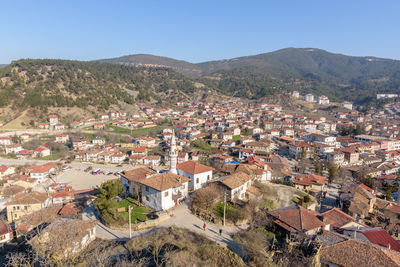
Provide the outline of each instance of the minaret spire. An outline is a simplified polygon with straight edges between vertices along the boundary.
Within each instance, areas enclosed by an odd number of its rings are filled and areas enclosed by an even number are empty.
[[[176,148],[176,144],[175,133],[173,129],[173,131],[171,141],[170,149],[169,154],[170,163],[170,167],[169,171],[172,173],[177,174],[177,168],[176,170],[177,160],[177,156],[178,156]]]

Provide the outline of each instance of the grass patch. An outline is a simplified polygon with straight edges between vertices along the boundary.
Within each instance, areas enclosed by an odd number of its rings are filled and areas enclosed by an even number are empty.
[[[261,210],[262,209],[266,209],[271,210],[275,209],[275,205],[273,201],[274,200],[263,199],[260,205]]]
[[[160,132],[162,130],[168,127],[169,126],[163,125],[146,128],[129,129],[107,124],[106,127],[106,129],[110,132],[122,134],[125,134],[139,136],[146,136],[152,134],[156,134]]]
[[[194,147],[200,150],[210,151],[214,151],[216,149],[213,147],[204,140],[200,139],[198,139],[196,140],[191,143],[193,147]]]
[[[129,220],[129,216],[128,207],[132,205],[133,208],[131,212],[131,219],[133,223],[140,221],[144,221],[148,220],[146,214],[150,213],[150,211],[143,207],[136,205],[135,200],[131,198],[127,198],[118,203],[118,208],[125,208],[126,212],[119,212],[119,215],[123,217],[126,221],[127,223]]]
[[[241,140],[241,136],[239,135],[235,135],[232,137],[232,141],[237,142],[235,141],[240,141]]]

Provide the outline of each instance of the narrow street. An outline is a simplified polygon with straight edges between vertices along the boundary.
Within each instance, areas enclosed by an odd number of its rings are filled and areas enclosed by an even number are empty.
[[[242,245],[232,240],[231,235],[245,229],[234,226],[227,226],[223,228],[223,232],[221,236],[219,234],[219,226],[207,222],[205,232],[202,227],[204,223],[201,219],[192,214],[186,204],[183,204],[172,209],[170,212],[173,216],[169,219],[154,227],[145,230],[137,231],[132,231],[132,238],[146,235],[163,228],[174,226],[188,229],[199,234],[203,234],[220,245],[228,248],[240,256],[242,256]],[[102,239],[124,241],[129,240],[129,230],[117,230],[111,229],[99,222],[96,229],[96,237]],[[85,208],[83,218],[84,220],[97,219],[94,210],[94,206]]]

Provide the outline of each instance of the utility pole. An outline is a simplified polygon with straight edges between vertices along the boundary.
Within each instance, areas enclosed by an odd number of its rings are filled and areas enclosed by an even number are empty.
[[[224,193],[224,204],[223,219],[223,225],[225,228],[225,224],[226,210],[226,190]]]
[[[129,233],[130,239],[132,238],[132,234],[131,223],[131,211],[133,208],[132,206],[128,206],[129,225]]]

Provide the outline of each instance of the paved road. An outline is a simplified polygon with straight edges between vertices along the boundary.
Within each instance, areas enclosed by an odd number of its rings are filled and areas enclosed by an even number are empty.
[[[214,224],[208,223],[205,232],[202,228],[204,222],[200,219],[192,214],[186,204],[183,204],[172,209],[170,212],[173,216],[169,219],[163,222],[157,226],[149,229],[138,231],[133,231],[132,237],[143,236],[163,228],[171,226],[175,226],[188,229],[192,231],[206,236],[220,245],[228,248],[240,256],[242,256],[242,245],[232,240],[231,235],[245,229],[234,226],[228,226],[223,228],[223,232],[221,236],[219,234],[220,227]],[[129,230],[114,230],[107,227],[99,222],[96,229],[96,237],[103,239],[124,241],[129,239]],[[96,219],[93,207],[89,207],[84,210],[83,220]]]
[[[322,204],[320,212],[323,212],[328,210],[334,207],[336,207],[336,202],[339,196],[339,192],[338,185],[333,183],[332,184],[325,187],[325,189],[327,192],[326,197],[322,200]]]

